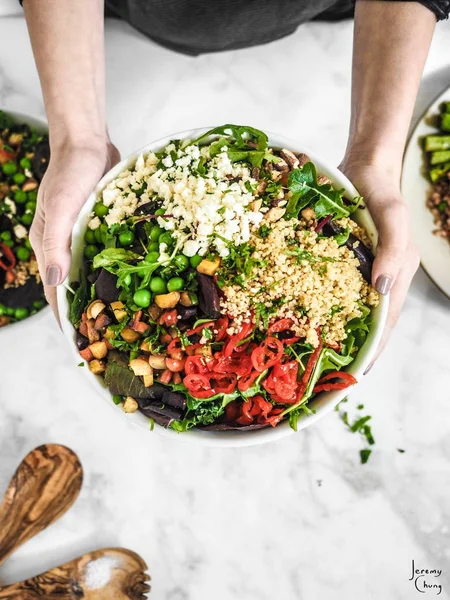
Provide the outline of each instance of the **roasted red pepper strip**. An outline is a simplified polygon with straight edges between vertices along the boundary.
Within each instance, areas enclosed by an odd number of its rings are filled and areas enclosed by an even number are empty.
[[[261,374],[261,373],[257,371],[253,371],[253,372],[245,376],[243,376],[239,379],[238,384],[238,389],[241,391],[246,391],[253,385],[255,381]]]
[[[16,263],[16,258],[13,252],[6,244],[0,243],[0,268],[6,271],[10,271],[15,267]],[[7,259],[7,263],[1,260],[3,257]]]
[[[322,339],[319,331],[319,344],[310,356],[301,380],[300,385],[298,391],[299,398],[303,396],[312,373],[315,366],[322,350]]]
[[[254,369],[261,372],[277,364],[282,359],[284,348],[282,342],[275,337],[269,336],[262,344],[254,349],[251,355],[251,358]]]
[[[357,383],[357,380],[349,373],[345,372],[335,371],[328,374],[321,378],[316,385],[313,390],[314,394],[323,391],[341,390],[351,386]],[[333,382],[332,380],[339,380]],[[325,382],[332,381],[329,383]]]
[[[240,331],[232,336],[230,338],[226,343],[223,350],[224,356],[231,356],[231,355],[235,349],[236,345],[241,341],[248,337],[253,330],[254,326],[251,322],[247,323],[244,323]]]
[[[294,321],[290,318],[283,318],[275,321],[270,324],[268,328],[268,332],[269,334],[276,333],[284,331],[289,330],[291,329],[294,323]]]

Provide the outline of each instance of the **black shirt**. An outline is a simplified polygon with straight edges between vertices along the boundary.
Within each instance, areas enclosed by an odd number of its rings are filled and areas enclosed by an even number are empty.
[[[317,18],[334,20],[353,16],[354,0],[106,0],[107,7],[134,27],[161,44],[187,54],[193,54],[242,48],[272,41],[293,33],[301,23]],[[436,14],[437,19],[446,18],[450,11],[450,0],[418,0]]]
[[[300,24],[313,19],[322,19],[335,20],[353,16],[354,0],[106,0],[106,8],[117,16],[127,21],[134,27],[158,43],[181,52],[194,55],[209,52],[236,49],[265,43],[281,38],[294,32]],[[447,18],[450,12],[450,0],[417,0],[435,13],[437,19]]]

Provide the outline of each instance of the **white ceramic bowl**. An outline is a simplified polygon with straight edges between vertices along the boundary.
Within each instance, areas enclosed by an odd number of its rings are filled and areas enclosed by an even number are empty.
[[[0,107],[1,112],[2,111],[12,118],[15,123],[20,124],[27,124],[35,129],[40,133],[48,133],[48,124],[44,119],[27,114],[9,110],[5,108]],[[29,326],[30,322],[40,317],[45,312],[51,310],[48,305],[33,315],[21,321],[16,322],[6,326],[5,328],[0,328],[0,334],[3,329],[13,327],[17,329]]]
[[[93,206],[106,185],[119,175],[122,171],[133,166],[139,155],[145,152],[162,150],[172,139],[196,138],[209,129],[205,128],[181,132],[151,143],[123,160],[105,175],[96,187],[81,211],[73,230],[71,273],[65,283],[76,279],[83,259],[84,235]],[[209,432],[194,429],[180,434],[171,429],[165,429],[156,424],[153,431],[158,434],[175,439],[211,446],[248,446],[276,440],[294,433],[286,421],[273,428],[244,432],[235,431]],[[388,297],[382,297],[379,305],[374,311],[374,324],[362,349],[348,370],[358,381],[361,377],[374,356],[386,321],[388,305]],[[344,188],[350,197],[358,196],[358,192],[343,174],[335,168],[325,163],[321,159],[297,142],[274,134],[269,134],[269,144],[273,147],[283,147],[308,154],[317,167],[319,172],[329,177],[338,188]],[[315,415],[299,418],[298,429],[302,429],[310,425],[333,409],[347,394],[346,390],[319,394],[308,406],[316,410]],[[120,406],[113,405],[110,393],[99,376],[95,376],[87,369],[81,369],[94,388],[98,396],[102,397],[113,409],[122,414],[122,418],[149,429],[149,419],[140,413],[124,414]],[[66,296],[66,289],[62,284],[58,289],[57,298],[62,327],[72,349],[75,358],[78,363],[80,359],[76,346],[76,333],[68,318],[69,306]],[[356,219],[368,232],[375,245],[377,236],[374,224],[367,210],[358,210]]]

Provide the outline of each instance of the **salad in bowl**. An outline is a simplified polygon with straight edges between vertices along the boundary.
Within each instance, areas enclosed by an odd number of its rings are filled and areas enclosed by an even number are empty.
[[[370,283],[375,233],[361,197],[335,186],[315,160],[276,142],[272,143],[264,132],[245,126],[227,125],[155,144],[117,166],[100,183],[75,227],[73,240],[74,269],[65,289],[57,290],[64,327],[91,373],[100,380],[102,392],[126,413],[174,433],[195,432],[200,435],[222,432],[235,436],[256,430],[298,429],[305,415],[313,416],[328,395],[335,405],[355,383],[370,355],[358,361],[368,343],[373,354],[382,329],[386,306]],[[354,220],[356,213],[364,214],[364,219]]]

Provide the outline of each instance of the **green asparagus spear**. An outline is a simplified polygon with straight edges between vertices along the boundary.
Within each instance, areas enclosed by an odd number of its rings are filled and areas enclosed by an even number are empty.
[[[427,152],[431,152],[443,150],[450,150],[450,135],[429,135],[425,137],[425,149]]]
[[[442,131],[450,131],[450,113],[443,113],[441,117],[441,120],[440,127]]]
[[[436,151],[431,153],[430,156],[430,165],[437,165],[443,163],[450,162],[450,150],[442,150],[440,151]]]
[[[442,177],[446,175],[446,174],[450,172],[450,162],[448,162],[441,165],[437,166],[436,166],[429,171],[429,176],[432,182],[434,183]]]

